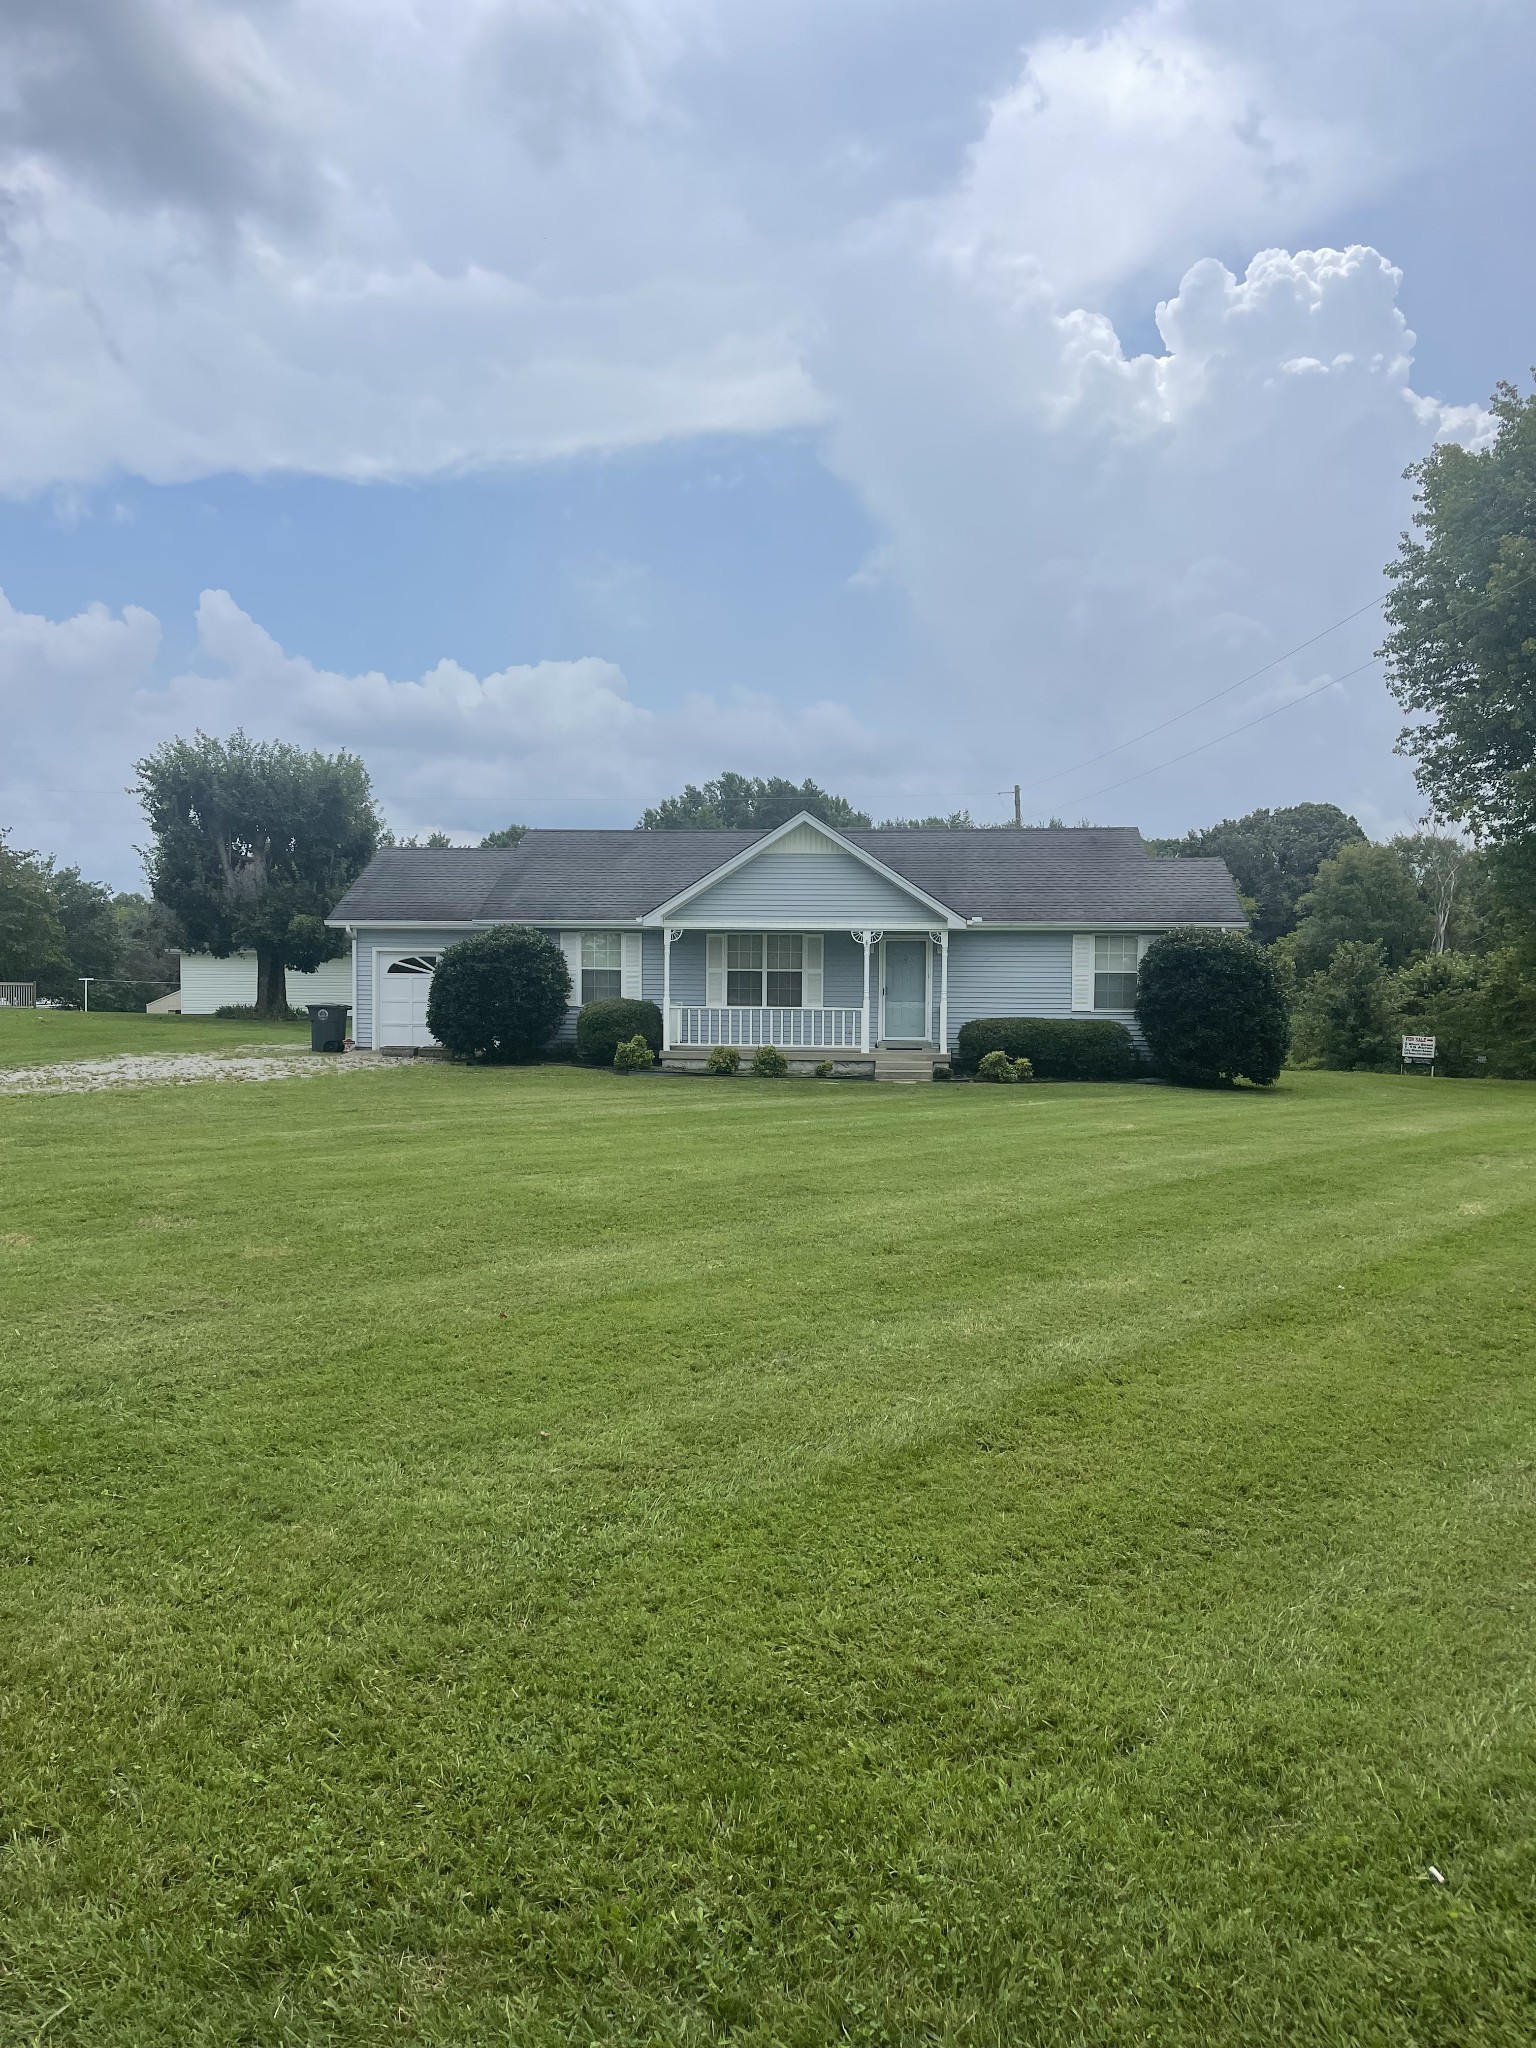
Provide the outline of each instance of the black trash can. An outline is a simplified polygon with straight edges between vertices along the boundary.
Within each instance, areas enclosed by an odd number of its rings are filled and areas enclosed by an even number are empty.
[[[311,1024],[311,1045],[314,1052],[339,1052],[343,1050],[346,1036],[349,1006],[334,1004],[309,1004],[307,1008]]]

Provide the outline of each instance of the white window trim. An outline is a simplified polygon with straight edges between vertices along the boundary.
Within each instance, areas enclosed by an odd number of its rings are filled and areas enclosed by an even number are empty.
[[[1122,1019],[1134,1015],[1134,1006],[1101,1008],[1096,1004],[1097,942],[1100,938],[1128,938],[1134,935],[1136,943],[1135,957],[1137,969],[1148,948],[1159,933],[1132,932],[1130,928],[1110,926],[1087,932],[1073,932],[1071,1008],[1074,1015],[1098,1016]]]

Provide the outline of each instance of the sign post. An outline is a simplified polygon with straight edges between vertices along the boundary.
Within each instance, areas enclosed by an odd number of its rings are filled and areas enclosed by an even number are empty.
[[[1436,1054],[1436,1037],[1423,1035],[1415,1036],[1406,1035],[1401,1038],[1400,1072],[1405,1072],[1410,1065],[1427,1065],[1433,1079]]]

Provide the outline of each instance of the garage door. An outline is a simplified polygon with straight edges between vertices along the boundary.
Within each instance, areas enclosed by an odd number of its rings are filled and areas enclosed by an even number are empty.
[[[427,1004],[438,954],[414,954],[381,958],[378,995],[379,1004],[377,1041],[378,1046],[430,1046],[436,1043],[427,1025]]]

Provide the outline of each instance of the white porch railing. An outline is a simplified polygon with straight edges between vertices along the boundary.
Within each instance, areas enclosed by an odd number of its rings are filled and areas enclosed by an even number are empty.
[[[858,1007],[818,1009],[672,1006],[669,1037],[671,1047],[716,1045],[791,1048],[859,1049],[861,1042],[862,1010]]]

